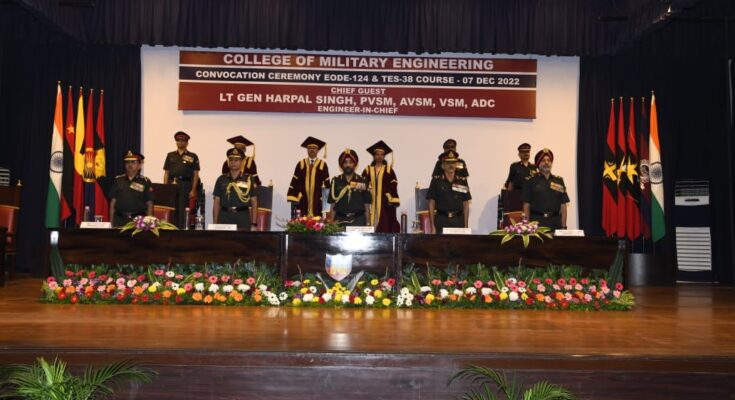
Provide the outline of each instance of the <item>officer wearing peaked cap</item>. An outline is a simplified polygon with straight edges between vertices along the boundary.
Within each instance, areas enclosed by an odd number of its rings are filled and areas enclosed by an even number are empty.
[[[452,150],[448,150],[441,155],[443,174],[433,178],[426,196],[428,202],[429,214],[434,233],[443,233],[444,227],[463,228],[468,227],[469,207],[469,202],[472,198],[466,178],[459,176],[457,172],[457,166],[459,159],[459,154]]]
[[[177,202],[175,218],[176,224],[179,228],[183,228],[185,223],[184,211],[188,206],[192,211],[196,202],[198,194],[200,163],[197,154],[188,150],[188,144],[191,137],[185,132],[179,131],[174,134],[177,150],[168,153],[163,167],[164,171],[163,183],[173,184],[177,184]]]
[[[551,174],[551,168],[554,160],[554,156],[550,149],[545,148],[536,154],[535,159],[539,174],[529,179],[524,186],[522,197],[524,214],[532,221],[538,221],[540,226],[545,226],[554,229],[566,229],[567,213],[567,205],[570,201],[562,177]]]
[[[520,161],[512,163],[510,166],[508,177],[506,181],[506,186],[507,190],[522,190],[525,183],[529,178],[537,174],[537,170],[536,165],[530,162],[530,157],[531,145],[527,143],[524,143],[518,146],[518,154]]]
[[[258,175],[257,166],[255,160],[255,144],[251,141],[241,135],[240,135],[227,139],[227,142],[231,143],[234,147],[240,149],[245,155],[245,156],[241,164],[241,168],[242,172],[251,175],[255,183],[259,186],[261,185],[261,181]],[[222,174],[226,174],[230,171],[227,159],[223,164],[222,169]],[[253,148],[253,152],[251,156],[246,155],[247,149],[251,145]]]
[[[110,200],[110,219],[115,227],[123,226],[136,216],[147,215],[152,215],[153,203],[153,190],[151,180],[139,174],[144,156],[138,152],[128,151],[123,157],[126,173],[116,176],[107,196]]]
[[[252,176],[241,171],[241,164],[245,156],[243,151],[237,148],[227,150],[228,163],[230,170],[227,174],[223,174],[217,179],[213,192],[213,217],[214,223],[225,224],[236,224],[239,230],[250,230],[256,225],[257,201],[256,189],[257,185],[253,180]]]
[[[443,151],[437,158],[434,169],[432,173],[432,178],[437,177],[441,177],[443,173],[442,158],[447,151],[452,151],[457,152],[457,144],[456,140],[452,139],[447,139],[443,145]],[[456,163],[456,174],[461,177],[468,178],[469,174],[466,162],[463,159],[459,158]]]

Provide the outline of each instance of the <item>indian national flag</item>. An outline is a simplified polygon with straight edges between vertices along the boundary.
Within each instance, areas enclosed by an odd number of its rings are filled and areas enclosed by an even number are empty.
[[[655,97],[653,94],[651,99],[650,120],[650,130],[649,149],[650,153],[649,164],[649,173],[651,188],[651,224],[652,238],[654,242],[658,241],[665,236],[664,201],[664,195],[663,176],[661,160],[661,147],[659,137]]]
[[[60,213],[60,202],[61,188],[63,169],[63,144],[62,97],[60,84],[57,84],[57,92],[53,126],[52,131],[52,139],[50,155],[49,183],[47,199],[46,220],[46,227],[51,228],[59,227]]]

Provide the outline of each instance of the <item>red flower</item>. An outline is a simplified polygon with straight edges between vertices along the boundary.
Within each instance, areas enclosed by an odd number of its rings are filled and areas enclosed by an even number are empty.
[[[157,300],[161,298],[162,296],[161,294],[157,292],[158,293],[155,293],[153,297]]]
[[[148,295],[145,295],[141,296],[141,301],[143,302],[147,302],[149,300],[149,296]]]
[[[123,301],[125,297],[126,296],[122,293],[119,293],[115,296],[118,301]]]
[[[444,282],[445,287],[446,286],[450,286],[454,285],[454,282],[450,280],[448,280]]]
[[[293,281],[287,280],[284,282],[284,286],[286,287],[290,287],[293,286]]]
[[[70,300],[72,304],[76,304],[79,300],[78,296],[77,295],[73,295],[75,296],[72,296]]]
[[[525,301],[527,305],[532,305],[533,303],[533,299],[530,297],[528,297]]]
[[[577,284],[577,280],[573,277],[569,279],[569,284],[571,285],[575,285]]]
[[[533,283],[537,285],[541,283],[539,282],[541,282],[539,278],[534,278],[532,281]]]
[[[107,275],[103,274],[104,275],[100,275],[99,278],[100,281],[106,281],[108,277]]]
[[[211,277],[210,275],[208,279],[210,283],[215,283],[219,280],[218,279],[216,276],[212,275]]]
[[[479,280],[477,280],[476,282],[475,280],[474,287],[478,289],[482,288],[483,284],[483,282]]]
[[[615,289],[619,290],[619,291],[623,290],[623,284],[619,282],[618,281],[615,285]]]
[[[92,271],[88,273],[88,278],[90,279],[94,279],[96,276],[96,271]]]
[[[136,298],[138,297],[134,298],[131,300],[131,304],[137,304],[138,302],[138,298]]]
[[[230,276],[228,275],[224,275],[221,277],[221,281],[226,283],[227,282],[230,280]]]
[[[518,287],[526,287],[526,283],[523,281],[518,281]]]
[[[566,280],[564,278],[560,278],[557,280],[557,284],[560,286],[562,286],[566,285]]]
[[[175,302],[178,303],[179,303],[183,301],[183,297],[179,296],[176,296],[175,298]]]
[[[441,284],[441,280],[439,279],[433,279],[431,282],[432,285],[437,285],[437,286]]]
[[[47,279],[47,282],[54,282],[56,281],[55,277],[51,276],[50,275]]]
[[[599,282],[600,287],[606,287],[607,285],[607,281],[604,279],[600,279]]]
[[[141,282],[145,280],[145,276],[146,275],[142,274],[140,275],[135,279],[139,282]]]
[[[71,277],[75,274],[70,270],[67,270],[66,269],[65,274],[67,277]]]
[[[551,278],[547,278],[543,281],[548,285],[549,285],[553,284],[553,280]]]
[[[589,283],[589,279],[587,278],[582,278],[580,281],[580,283],[584,285],[588,285]]]
[[[256,281],[254,277],[248,277],[246,281],[247,284],[249,285],[253,285]]]
[[[387,281],[388,285],[392,286],[391,287],[395,286],[396,280],[393,278],[389,278]]]
[[[67,296],[65,292],[63,291],[62,291],[57,294],[57,299],[60,300],[64,300]]]

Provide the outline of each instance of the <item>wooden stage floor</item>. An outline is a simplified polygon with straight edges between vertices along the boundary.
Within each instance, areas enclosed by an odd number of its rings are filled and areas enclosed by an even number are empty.
[[[0,363],[28,362],[40,355],[58,355],[74,364],[102,363],[123,358],[136,358],[154,366],[161,374],[157,382],[169,388],[179,380],[198,383],[198,389],[177,394],[166,389],[144,387],[135,399],[167,393],[167,398],[186,398],[196,392],[198,398],[229,398],[243,388],[262,395],[247,398],[297,398],[298,387],[289,389],[284,382],[299,383],[302,395],[319,393],[320,398],[336,398],[351,393],[351,398],[372,398],[383,389],[395,394],[376,398],[449,398],[461,388],[446,388],[446,380],[453,370],[464,364],[473,363],[514,372],[523,380],[547,379],[566,385],[585,398],[690,398],[694,392],[706,397],[735,398],[735,298],[733,288],[704,285],[681,285],[669,288],[634,288],[638,306],[632,312],[570,312],[486,310],[402,310],[273,308],[200,306],[50,305],[37,302],[41,281],[32,279],[10,281],[0,292]],[[269,380],[265,371],[290,377]],[[205,388],[207,379],[219,382],[217,388]],[[194,367],[203,368],[199,379],[191,372]],[[679,386],[690,386],[691,394]]]

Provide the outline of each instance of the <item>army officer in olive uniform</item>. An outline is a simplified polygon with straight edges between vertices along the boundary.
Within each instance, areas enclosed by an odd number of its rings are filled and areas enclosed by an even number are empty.
[[[368,180],[355,173],[359,158],[356,152],[350,149],[347,149],[339,155],[339,163],[344,173],[331,179],[328,201],[331,205],[330,214],[330,220],[338,222],[345,226],[366,226],[371,219],[370,214],[372,199],[368,186],[369,184]]]
[[[225,224],[236,224],[239,230],[251,230],[252,225],[256,227],[257,207],[256,185],[252,176],[241,171],[241,164],[245,156],[244,152],[236,147],[227,151],[228,164],[230,169],[229,173],[221,175],[216,181],[213,193],[213,217],[214,223]]]
[[[525,183],[529,178],[537,174],[537,168],[534,164],[530,162],[530,156],[531,146],[527,143],[522,143],[518,148],[518,154],[520,161],[512,163],[510,166],[509,173],[506,183],[506,190],[522,190]]]
[[[448,150],[457,153],[457,144],[456,140],[452,139],[447,139],[443,145],[443,151],[437,158],[434,169],[432,172],[432,178],[441,177],[443,174],[443,163],[442,158]],[[460,177],[465,178],[465,179],[469,177],[469,174],[466,162],[462,159],[458,158],[456,165],[456,174]]]
[[[432,179],[426,197],[428,201],[429,214],[434,233],[442,233],[445,227],[468,228],[469,202],[472,198],[466,178],[459,175],[457,168],[459,157],[458,153],[452,150],[447,150],[441,156],[443,174]]]
[[[200,168],[198,156],[194,153],[188,150],[188,145],[190,137],[187,133],[180,131],[174,135],[177,149],[167,154],[163,168],[165,172],[163,182],[177,185],[177,202],[175,218],[176,224],[179,228],[183,228],[185,223],[185,210],[188,206],[192,211],[196,202]]]
[[[153,192],[151,180],[139,174],[144,156],[138,153],[128,151],[123,157],[126,173],[116,177],[109,192],[110,206],[110,219],[115,227],[123,226],[136,216],[145,215],[152,215],[153,203]]]
[[[554,229],[566,229],[567,211],[567,204],[569,200],[563,178],[550,174],[554,158],[553,152],[545,148],[536,154],[535,163],[539,170],[539,174],[529,179],[524,186],[522,198],[524,215],[529,216],[530,221],[538,221],[540,226],[545,226]]]

